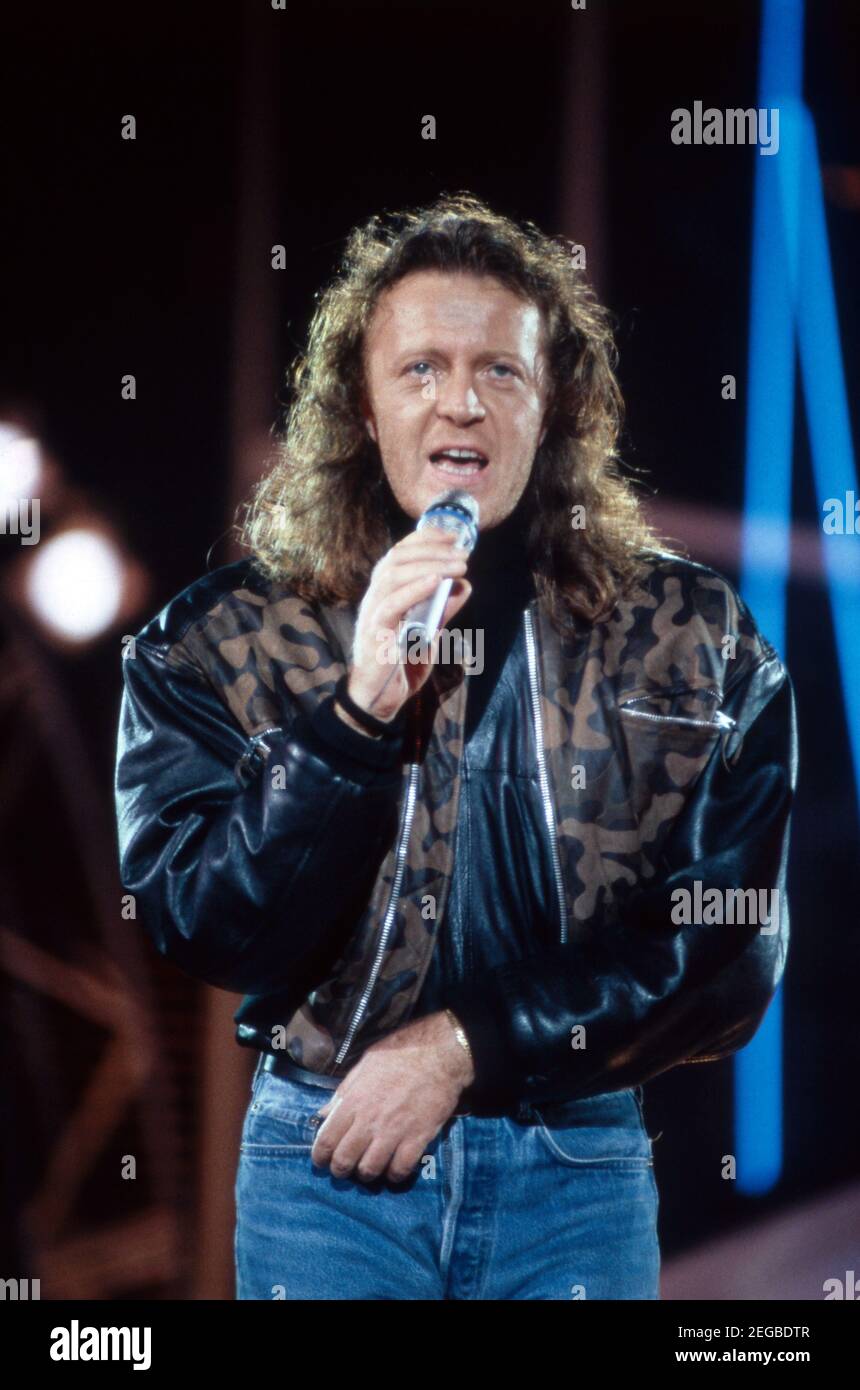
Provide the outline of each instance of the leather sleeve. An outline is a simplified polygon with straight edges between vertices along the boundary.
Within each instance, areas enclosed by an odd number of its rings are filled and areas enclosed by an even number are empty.
[[[627,904],[615,922],[597,923],[592,940],[571,942],[536,957],[499,968],[447,1001],[462,1023],[475,1055],[475,1080],[463,1099],[477,1105],[572,1098],[632,1087],[689,1060],[709,1060],[730,1055],[752,1039],[784,970],[789,931],[785,886],[790,811],[797,765],[794,699],[790,677],[772,652],[726,696],[723,710],[739,722],[725,746],[720,738],[668,842],[655,880]],[[779,889],[778,930],[729,922],[685,926],[676,923],[679,888],[694,893],[696,880],[706,889]],[[572,1029],[585,1024],[585,1047],[572,1047]]]
[[[136,912],[161,953],[191,975],[226,989],[258,995],[288,988],[299,970],[338,951],[365,902],[377,869],[396,832],[397,806],[402,777],[398,727],[378,742],[346,726],[334,712],[331,696],[310,716],[287,709],[284,728],[264,736],[269,755],[251,779],[238,775],[251,745],[202,672],[169,664],[159,649],[138,641],[136,656],[125,660],[115,784],[122,883],[135,900]]]

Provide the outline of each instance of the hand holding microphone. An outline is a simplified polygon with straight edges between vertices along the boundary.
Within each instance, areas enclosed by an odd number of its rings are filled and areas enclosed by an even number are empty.
[[[438,629],[448,624],[464,605],[472,589],[465,578],[468,556],[477,539],[478,503],[465,491],[453,490],[435,499],[422,515],[414,532],[392,547],[374,568],[369,586],[358,611],[347,690],[358,706],[384,722],[393,719],[407,699],[425,684],[432,668],[432,662],[403,662],[406,643],[414,643],[418,635],[429,644]],[[396,647],[398,658],[392,666],[390,658]]]

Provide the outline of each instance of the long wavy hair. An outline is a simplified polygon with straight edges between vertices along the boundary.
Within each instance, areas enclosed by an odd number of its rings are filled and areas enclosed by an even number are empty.
[[[381,295],[407,274],[426,269],[487,275],[539,307],[544,316],[549,372],[546,435],[535,456],[524,501],[529,559],[539,592],[546,596],[556,621],[569,624],[571,613],[591,622],[607,617],[620,597],[631,589],[646,557],[670,549],[647,524],[633,480],[622,472],[617,446],[623,418],[623,401],[614,370],[618,359],[609,316],[575,263],[574,244],[542,233],[532,222],[515,223],[464,191],[420,209],[374,216],[349,234],[340,264],[328,286],[318,294],[305,352],[296,357],[286,377],[292,397],[273,460],[240,517],[239,540],[269,579],[284,582],[311,602],[361,601],[374,565],[393,543],[387,502],[391,497],[378,448],[367,434],[361,408],[366,391],[362,356],[364,336]],[[583,529],[572,527],[573,507],[585,507]]]

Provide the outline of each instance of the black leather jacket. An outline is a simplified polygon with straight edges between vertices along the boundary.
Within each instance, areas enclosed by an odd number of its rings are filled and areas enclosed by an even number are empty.
[[[554,943],[491,971],[452,1000],[476,1053],[476,1080],[466,1099],[477,1110],[568,1098],[635,1086],[678,1064],[726,1057],[752,1038],[784,970],[789,928],[784,888],[789,815],[796,775],[796,736],[791,680],[731,586],[715,572],[676,557],[655,556],[636,591],[604,624],[558,623],[537,598],[521,614],[528,680],[519,709],[534,731],[555,895]],[[122,879],[159,949],[194,976],[246,995],[236,1015],[239,1043],[287,1054],[309,1071],[342,1077],[367,1046],[411,1017],[443,925],[452,877],[467,683],[455,672],[436,672],[381,744],[345,727],[333,712],[331,693],[346,665],[356,613],[351,605],[312,606],[242,561],[195,583],[143,629],[125,663],[116,781]],[[679,915],[679,889],[695,904],[725,902],[732,889],[779,892],[778,918],[766,926],[744,919],[739,899],[687,926]]]

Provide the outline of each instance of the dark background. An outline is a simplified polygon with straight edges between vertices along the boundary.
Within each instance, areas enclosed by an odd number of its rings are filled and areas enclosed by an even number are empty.
[[[300,348],[316,291],[331,273],[350,226],[377,210],[419,204],[463,187],[549,231],[585,240],[578,218],[593,231],[599,291],[616,316],[628,418],[624,456],[647,473],[649,490],[702,519],[742,507],[753,151],[746,147],[677,147],[669,141],[670,111],[698,100],[719,108],[756,105],[759,5],[590,0],[584,13],[563,3],[400,5],[165,4],[143,6],[10,5],[4,18],[0,68],[3,277],[0,416],[25,417],[72,484],[116,526],[151,580],[147,599],[121,629],[128,633],[206,568],[229,560],[231,516],[284,404],[284,367]],[[5,1226],[21,1272],[40,1273],[57,1296],[203,1296],[214,1284],[188,1252],[207,1217],[199,1179],[205,1165],[231,1169],[235,1154],[215,1148],[199,1099],[208,992],[157,959],[138,924],[120,920],[110,786],[121,675],[118,629],[80,653],[53,651],[8,603],[4,643],[2,904],[5,931],[47,953],[62,989],[17,955],[2,976],[7,1057],[4,1118],[16,1127],[5,1166]],[[859,886],[857,805],[825,587],[800,574],[791,581],[787,653],[798,699],[801,769],[791,863],[792,941],[785,981],[785,1174],[770,1195],[748,1199],[720,1178],[718,1156],[732,1149],[732,1062],[678,1069],[647,1086],[646,1103],[656,1151],[664,1255],[670,1260],[715,1236],[823,1195],[860,1176],[856,1004]],[[76,1008],[78,967],[112,979],[141,1007],[148,1057],[126,1105],[111,1110],[60,1216],[45,1216],[45,1196],[112,1030]],[[860,11],[846,0],[813,0],[806,20],[805,91],[826,172],[860,166]],[[825,203],[846,375],[856,439],[858,362],[858,200],[839,193]],[[819,525],[801,404],[797,409],[793,519],[809,529]],[[131,1218],[152,1259],[105,1257],[113,1230],[127,1249]],[[117,1153],[148,1154],[134,1188],[116,1183]],[[137,375],[137,401],[120,399],[120,376]],[[738,401],[720,398],[723,374],[738,376]],[[0,535],[4,565],[19,559],[16,538]],[[272,271],[269,247],[284,243],[288,269]],[[124,114],[137,116],[137,140],[119,139]],[[719,560],[690,548],[736,581],[731,555]],[[437,117],[436,141],[419,138],[424,114]],[[229,1265],[216,1218],[212,1245]]]

